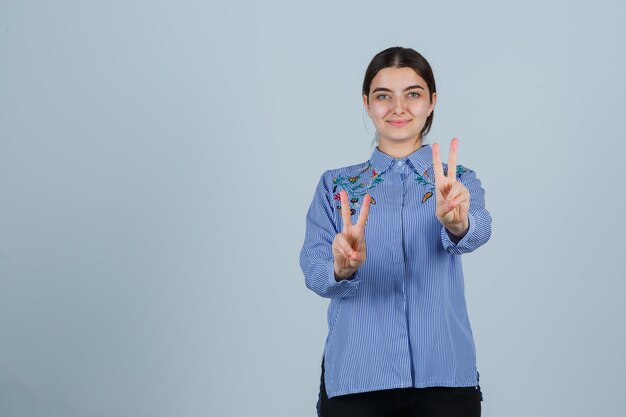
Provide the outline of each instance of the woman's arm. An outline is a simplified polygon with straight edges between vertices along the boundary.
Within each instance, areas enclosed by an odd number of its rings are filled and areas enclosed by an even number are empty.
[[[491,218],[485,207],[484,196],[485,192],[473,171],[465,170],[457,179],[457,167],[456,163],[458,139],[454,138],[451,142],[447,173],[444,172],[439,153],[439,148],[437,144],[433,144],[432,150],[433,154],[433,167],[435,174],[436,202],[436,215],[442,225],[441,236],[443,247],[450,253],[459,254],[471,252],[489,240],[491,232]]]
[[[469,169],[460,176],[459,180],[467,189],[469,193],[469,207],[467,215],[468,221],[468,228],[466,233],[460,238],[455,236],[444,227],[442,227],[441,234],[441,241],[446,251],[453,254],[459,254],[468,253],[473,251],[488,241],[491,235],[491,217],[485,206],[485,191],[482,186],[474,171]]]
[[[367,217],[367,208],[370,198],[366,198],[358,220],[355,226],[351,224],[346,192],[341,192],[343,226],[341,233],[335,221],[334,209],[331,203],[329,187],[332,181],[326,172],[320,179],[306,219],[306,229],[304,242],[300,255],[300,265],[304,274],[307,287],[322,297],[333,298],[348,297],[354,295],[359,285],[358,274],[354,274],[365,260],[365,249],[364,230]]]

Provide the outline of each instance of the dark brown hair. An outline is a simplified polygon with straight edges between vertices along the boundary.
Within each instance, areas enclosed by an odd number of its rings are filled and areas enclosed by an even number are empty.
[[[436,91],[436,87],[433,73],[429,63],[423,56],[411,48],[395,47],[391,47],[380,52],[374,57],[368,66],[365,73],[362,90],[363,95],[366,96],[369,104],[369,93],[371,85],[373,79],[379,71],[385,68],[399,68],[408,67],[413,69],[426,83],[430,94],[429,98],[432,103],[432,96]],[[426,120],[425,124],[421,132],[422,138],[429,132],[432,122],[434,114],[434,110]]]

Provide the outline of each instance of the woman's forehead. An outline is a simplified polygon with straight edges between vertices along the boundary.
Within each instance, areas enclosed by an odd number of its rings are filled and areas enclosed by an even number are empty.
[[[415,85],[419,85],[426,89],[427,89],[427,85],[424,79],[420,76],[410,67],[403,67],[399,68],[393,67],[388,67],[380,70],[373,79],[370,88],[371,91],[377,88],[387,88],[392,90],[397,89],[403,89],[409,86]]]

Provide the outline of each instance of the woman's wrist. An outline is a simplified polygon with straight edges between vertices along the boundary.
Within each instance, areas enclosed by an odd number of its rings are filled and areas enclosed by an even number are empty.
[[[469,219],[466,220],[466,221],[452,225],[444,225],[444,226],[448,231],[449,233],[458,239],[462,239],[467,233],[469,229]]]
[[[337,265],[336,261],[334,264],[334,272],[335,280],[338,281],[344,280],[350,278],[355,273],[358,268],[354,268],[350,267],[346,268],[343,268]]]

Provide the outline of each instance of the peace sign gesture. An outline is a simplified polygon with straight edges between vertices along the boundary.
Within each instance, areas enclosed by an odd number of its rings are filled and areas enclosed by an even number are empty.
[[[470,203],[470,197],[469,192],[465,186],[456,179],[456,161],[458,142],[458,138],[453,138],[451,142],[449,155],[447,175],[444,174],[442,163],[440,157],[438,144],[433,144],[432,151],[435,177],[436,199],[436,216],[445,228],[456,237],[463,237],[469,228],[468,212]]]
[[[352,224],[347,192],[344,190],[340,191],[341,211],[343,227],[342,232],[337,234],[334,239],[332,245],[332,251],[334,258],[334,267],[335,277],[337,281],[349,278],[366,261],[365,230],[365,226],[367,219],[371,200],[369,194],[365,194],[359,216],[355,225]]]

